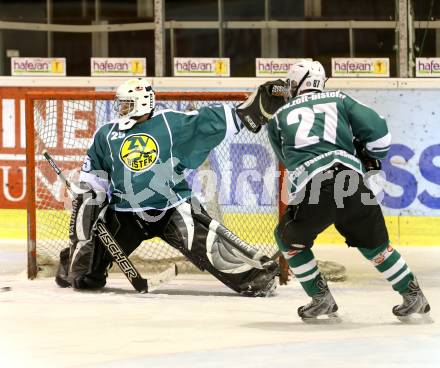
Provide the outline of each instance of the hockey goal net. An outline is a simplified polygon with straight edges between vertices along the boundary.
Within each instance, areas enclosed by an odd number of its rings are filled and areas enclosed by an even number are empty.
[[[59,92],[29,93],[26,99],[27,150],[28,230],[28,276],[33,279],[37,274],[52,275],[57,265],[60,250],[68,246],[68,237],[71,200],[63,184],[41,154],[46,148],[68,178],[72,181],[78,180],[79,172],[87,149],[92,142],[93,135],[97,128],[116,117],[113,107],[114,92]],[[273,235],[279,212],[279,191],[278,164],[270,146],[265,128],[258,134],[253,134],[245,130],[225,141],[212,151],[205,163],[196,171],[189,171],[185,174],[193,190],[202,201],[210,214],[247,242],[261,249],[270,257],[278,250]],[[192,269],[177,251],[159,239],[152,239],[143,243],[131,256],[141,272],[159,272],[172,263],[177,263],[181,272]],[[179,92],[175,93],[157,93],[157,109],[171,109],[187,111],[218,102],[236,104],[247,96],[243,93],[220,92],[210,93]],[[214,175],[201,175],[209,171]]]

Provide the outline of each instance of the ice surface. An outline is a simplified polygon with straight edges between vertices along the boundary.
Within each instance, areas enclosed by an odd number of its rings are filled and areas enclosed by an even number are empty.
[[[297,316],[296,308],[309,301],[297,282],[279,288],[277,297],[255,299],[238,296],[208,275],[182,275],[150,294],[142,295],[134,292],[122,275],[111,275],[107,288],[99,292],[80,292],[58,288],[51,279],[27,280],[23,273],[17,275],[16,270],[24,265],[24,252],[0,246],[0,286],[12,286],[12,291],[0,292],[0,367],[241,367],[351,367],[440,367],[440,247],[404,247],[399,249],[418,278],[431,304],[434,323],[427,325],[403,325],[392,316],[391,307],[402,300],[356,250],[341,247],[319,246],[314,249],[317,258],[340,262],[347,267],[349,277],[347,282],[329,284],[340,308],[342,324],[321,326],[304,324]]]

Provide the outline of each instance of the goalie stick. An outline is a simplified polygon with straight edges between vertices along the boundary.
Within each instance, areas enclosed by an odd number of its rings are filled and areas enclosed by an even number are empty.
[[[103,222],[101,215],[96,222],[97,235],[112,257],[121,270],[135,289],[136,290],[141,293],[148,293],[148,281],[142,277],[133,264],[125,254],[121,247],[116,241]],[[75,198],[80,193],[84,191],[72,183],[70,183],[64,175],[61,170],[46,150],[43,150],[42,154]]]

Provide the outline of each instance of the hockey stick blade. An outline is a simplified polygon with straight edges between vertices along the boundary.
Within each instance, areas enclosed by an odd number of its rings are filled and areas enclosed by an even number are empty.
[[[172,264],[172,265],[162,272],[158,274],[153,274],[148,276],[149,284],[149,292],[154,291],[164,284],[167,283],[175,278],[178,274],[178,269],[176,264]]]
[[[124,274],[135,289],[136,290],[141,293],[148,293],[148,281],[141,276],[132,263],[125,254],[120,246],[113,237],[103,222],[99,218],[96,224],[95,224],[99,238],[111,255],[113,259],[118,265]],[[69,182],[53,159],[45,149],[41,152],[45,158],[69,190],[75,196],[79,194],[72,188],[71,182]]]

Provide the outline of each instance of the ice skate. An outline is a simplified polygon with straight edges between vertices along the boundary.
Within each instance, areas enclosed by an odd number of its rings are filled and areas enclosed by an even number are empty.
[[[312,301],[308,304],[304,306],[298,307],[298,314],[304,322],[309,323],[323,324],[324,323],[337,323],[341,322],[341,321],[337,313],[338,307],[325,281],[321,277],[321,279],[317,281],[317,285],[320,289],[320,291],[312,297]]]
[[[405,323],[432,323],[433,321],[429,315],[430,310],[430,306],[426,298],[420,288],[416,279],[412,280],[408,286],[409,290],[402,294],[403,299],[403,303],[394,307],[392,311],[395,316],[401,321]]]
[[[275,278],[273,278],[267,282],[266,285],[260,288],[252,288],[249,290],[242,292],[243,295],[257,297],[270,297],[275,295],[276,293],[277,283]]]

